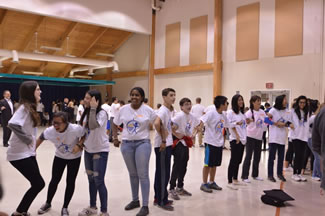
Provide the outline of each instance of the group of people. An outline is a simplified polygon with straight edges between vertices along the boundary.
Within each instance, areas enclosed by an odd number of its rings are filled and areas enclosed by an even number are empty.
[[[263,135],[269,126],[269,135],[268,181],[276,182],[273,171],[274,161],[277,156],[277,176],[279,180],[286,181],[283,172],[283,167],[285,144],[288,138],[286,130],[290,128],[289,140],[292,144],[293,156],[293,180],[303,182],[307,181],[301,174],[305,149],[308,145],[315,155],[314,168],[318,167],[315,176],[322,180],[321,189],[325,190],[325,181],[320,168],[320,155],[325,156],[325,147],[321,147],[323,140],[324,109],[317,115],[319,104],[303,96],[296,98],[294,109],[287,109],[287,100],[285,95],[278,96],[273,107],[266,114],[261,108],[261,97],[251,96],[249,110],[245,112],[244,98],[238,93],[231,98],[231,109],[228,110],[228,99],[224,96],[215,96],[214,104],[205,109],[193,105],[189,98],[182,98],[179,103],[181,111],[176,113],[173,105],[176,99],[175,89],[167,88],[162,90],[163,103],[157,111],[145,104],[145,91],[139,87],[132,88],[130,92],[130,100],[128,104],[121,106],[115,97],[110,107],[107,100],[102,104],[101,93],[96,90],[88,90],[78,109],[77,124],[70,123],[67,112],[54,112],[52,126],[45,129],[40,136],[36,138],[36,128],[41,123],[36,108],[40,100],[41,91],[36,81],[26,81],[21,84],[19,91],[20,105],[9,121],[8,126],[13,132],[9,141],[7,159],[31,184],[12,216],[29,215],[28,209],[39,192],[44,188],[45,184],[38,167],[35,152],[45,139],[55,144],[56,150],[52,168],[52,175],[48,188],[47,199],[38,211],[39,215],[51,210],[51,203],[66,166],[67,168],[66,186],[61,216],[69,215],[68,207],[74,192],[76,179],[81,161],[82,152],[84,152],[84,164],[88,178],[89,188],[89,206],[78,212],[79,216],[97,215],[99,210],[101,216],[108,216],[107,199],[107,189],[104,180],[110,148],[110,141],[120,149],[130,177],[132,199],[125,207],[125,211],[140,208],[137,216],[149,215],[149,194],[150,190],[149,163],[152,147],[150,137],[151,124],[156,131],[153,143],[155,155],[154,204],[164,210],[174,211],[173,201],[192,194],[184,188],[184,183],[189,157],[189,150],[195,143],[195,137],[198,133],[201,143],[203,130],[205,155],[200,190],[209,193],[222,189],[215,181],[217,167],[221,166],[225,138],[228,130],[231,150],[228,172],[228,189],[238,190],[241,185],[250,183],[249,177],[251,161],[253,159],[252,178],[257,181],[263,180],[259,175],[259,164],[262,146]],[[246,153],[242,170],[241,181],[238,180],[239,168],[246,148]],[[99,193],[100,207],[98,210],[96,200]],[[141,189],[142,203],[139,198],[139,184]],[[171,160],[172,155],[174,159],[171,167]],[[123,129],[119,135],[121,124]],[[168,200],[169,195],[173,200]]]

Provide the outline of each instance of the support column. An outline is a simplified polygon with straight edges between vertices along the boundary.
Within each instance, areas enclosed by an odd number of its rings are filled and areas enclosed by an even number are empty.
[[[149,101],[149,105],[153,108],[154,104],[154,73],[155,55],[155,34],[156,16],[156,11],[154,10],[152,10],[152,33],[150,39],[150,57],[149,74],[148,72],[149,80],[149,98],[148,96]]]
[[[213,96],[221,95],[222,91],[222,39],[222,4],[223,0],[215,0],[215,7],[214,28],[214,57],[213,78]]]

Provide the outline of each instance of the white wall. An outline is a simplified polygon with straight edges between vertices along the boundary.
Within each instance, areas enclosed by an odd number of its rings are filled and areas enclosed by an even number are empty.
[[[68,0],[0,0],[0,7],[17,10],[54,17],[86,23],[114,28],[147,34],[151,34],[151,15],[152,13],[150,0]]]
[[[154,107],[158,103],[163,103],[163,101],[161,93],[164,88],[171,88],[175,89],[176,93],[176,99],[174,107],[179,111],[180,110],[179,106],[179,102],[183,97],[187,97],[191,99],[193,105],[195,104],[195,100],[198,96],[202,98],[202,105],[206,106],[213,103],[213,93],[210,86],[213,86],[212,72],[199,71],[197,72],[192,72],[175,74],[165,75],[161,75],[155,76],[154,101]]]
[[[304,0],[304,16],[303,21],[304,25],[303,40],[303,55],[299,56],[274,58],[274,50],[275,0],[260,0],[260,26],[259,59],[255,61],[235,62],[236,50],[236,8],[240,6],[256,2],[256,0],[229,0],[224,1],[223,22],[223,77],[222,81],[223,85],[222,92],[229,97],[233,95],[238,89],[247,102],[249,99],[249,94],[250,90],[261,89],[265,89],[265,82],[274,82],[274,89],[291,89],[291,97],[296,97],[302,94],[314,98],[320,98],[322,82],[322,61],[321,57],[322,31],[322,0]]]

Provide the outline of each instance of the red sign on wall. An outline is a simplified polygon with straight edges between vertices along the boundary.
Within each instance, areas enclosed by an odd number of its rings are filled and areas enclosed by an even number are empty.
[[[273,89],[274,86],[273,83],[266,83],[266,89]]]

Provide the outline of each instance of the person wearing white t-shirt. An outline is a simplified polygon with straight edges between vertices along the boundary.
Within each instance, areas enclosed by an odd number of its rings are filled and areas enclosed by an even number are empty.
[[[227,111],[227,118],[230,124],[231,124],[229,129],[230,133],[229,139],[231,148],[231,155],[229,164],[228,169],[228,188],[235,190],[237,190],[237,185],[244,185],[238,181],[238,174],[239,166],[242,161],[245,145],[247,140],[246,129],[247,124],[246,121],[246,116],[244,115],[244,111],[245,107],[243,98],[240,94],[235,94],[232,98],[231,106],[232,104],[232,109]]]
[[[106,132],[108,136],[110,133],[110,127],[111,129],[110,124],[110,119],[109,121],[110,117],[111,107],[112,106],[108,105],[109,101],[110,100],[106,99],[104,104],[102,105],[102,109],[105,110],[108,116],[108,119],[106,127]]]
[[[203,116],[205,108],[202,104],[201,106],[201,98],[199,97],[197,98],[196,99],[196,103],[193,107],[192,105],[191,113],[198,119],[199,119]],[[200,148],[201,147],[203,147],[202,140],[203,136],[203,132],[202,129],[199,129],[199,131],[197,131],[198,139]],[[194,137],[193,141],[194,139],[194,145],[195,147],[196,140]]]
[[[163,209],[169,211],[173,211],[174,209],[172,205],[171,206],[172,202],[168,200],[168,193],[167,188],[170,176],[170,166],[172,147],[173,142],[172,135],[172,124],[171,120],[172,116],[172,105],[175,101],[176,94],[174,89],[170,88],[166,88],[162,90],[163,104],[157,113],[157,117],[154,123],[155,131],[156,129],[154,149],[156,156],[156,165],[154,187],[155,192],[154,199],[155,197],[154,203]]]
[[[271,110],[269,111],[268,116],[271,120],[269,128],[269,147],[268,170],[268,179],[272,182],[276,182],[273,173],[273,169],[276,152],[278,152],[277,169],[277,174],[278,178],[282,181],[286,181],[283,175],[283,167],[284,155],[285,145],[287,138],[287,134],[286,127],[290,126],[293,130],[293,126],[291,123],[291,115],[290,111],[286,108],[287,106],[287,100],[285,95],[281,95],[276,97],[275,104]]]
[[[86,135],[84,145],[84,156],[85,166],[86,172],[88,176],[89,188],[90,203],[89,207],[83,209],[78,215],[79,216],[97,215],[97,204],[96,206],[97,192],[99,195],[101,205],[100,209],[101,213],[100,216],[108,216],[107,209],[107,189],[105,183],[105,176],[107,165],[109,150],[109,145],[108,138],[106,132],[106,125],[108,118],[107,112],[101,109],[102,102],[101,101],[101,95],[99,91],[95,89],[92,89],[87,92],[84,99],[85,110],[81,118],[80,123],[84,126],[86,131]]]
[[[113,132],[113,138],[114,146],[119,147],[120,142],[118,141],[117,134],[118,126],[123,124],[121,152],[129,173],[132,193],[132,201],[126,205],[125,210],[131,210],[140,207],[139,196],[139,183],[140,183],[142,194],[142,207],[137,215],[138,216],[145,216],[149,214],[149,210],[148,206],[149,202],[150,182],[149,175],[149,162],[151,153],[150,132],[150,125],[152,125],[157,116],[153,109],[144,103],[145,94],[143,89],[140,87],[135,87],[130,92],[131,104],[124,105],[117,114],[114,119]]]
[[[303,167],[303,165],[305,149],[308,148],[307,145],[309,134],[309,114],[308,116],[309,109],[307,103],[307,98],[304,96],[299,96],[296,101],[296,105],[294,110],[292,113],[292,122],[294,126],[294,128],[292,132],[292,139],[294,154],[295,154],[294,161],[294,168],[293,172],[292,179],[299,182],[301,181],[304,182],[308,180],[300,174]]]
[[[55,145],[56,149],[55,156],[53,161],[52,170],[52,175],[48,190],[46,202],[41,207],[38,211],[38,214],[43,214],[50,210],[52,201],[57,189],[57,187],[62,177],[65,167],[67,167],[66,186],[64,199],[64,203],[61,212],[61,216],[69,216],[68,206],[70,202],[74,192],[75,186],[75,182],[78,172],[80,165],[82,150],[83,149],[78,139],[84,135],[84,129],[81,125],[73,124],[69,123],[68,118],[68,114],[65,112],[59,112],[54,114],[53,119],[53,125],[45,130],[36,141],[36,149],[40,146],[44,140],[49,140]]]
[[[222,161],[222,157],[224,142],[224,129],[229,126],[227,119],[223,112],[227,111],[228,104],[226,96],[215,96],[214,103],[215,109],[208,112],[203,115],[200,119],[200,126],[202,129],[205,125],[205,134],[204,138],[205,148],[205,154],[203,172],[202,178],[203,182],[200,187],[200,190],[211,194],[213,190],[222,190],[222,188],[216,184],[215,180],[215,176],[217,167],[221,166]],[[208,183],[208,176],[210,181]]]
[[[192,107],[191,100],[188,98],[182,98],[179,103],[181,111],[176,114],[172,119],[173,127],[172,126],[173,135],[176,137],[174,141],[172,152],[174,159],[171,176],[170,183],[170,195],[175,201],[180,199],[178,195],[189,196],[193,195],[184,189],[184,179],[187,169],[187,165],[189,158],[189,148],[191,148],[193,144],[193,140],[197,131],[197,128],[200,122],[198,118],[197,118],[190,112]]]
[[[82,100],[80,100],[80,103],[78,107],[78,113],[77,111],[76,121],[78,125],[80,122],[81,117],[84,111],[84,101]]]
[[[37,195],[44,187],[45,183],[40,173],[37,161],[35,156],[37,127],[40,123],[40,118],[36,110],[37,103],[39,103],[41,91],[37,82],[33,81],[25,81],[20,85],[19,92],[20,98],[19,102],[21,105],[10,120],[8,126],[13,132],[9,141],[9,146],[7,152],[7,160],[30,182],[31,186],[24,195],[15,212],[11,216],[22,215],[29,215],[28,210],[33,201]],[[11,193],[15,193],[15,187]]]
[[[243,165],[242,174],[242,178],[245,183],[250,183],[250,180],[248,179],[251,162],[252,156],[254,153],[252,175],[253,179],[257,180],[262,181],[263,179],[259,177],[259,164],[261,155],[262,145],[263,133],[266,126],[264,122],[266,115],[264,111],[260,109],[261,105],[261,99],[258,95],[253,95],[250,100],[250,110],[245,113],[248,122],[247,127],[247,134],[246,153]]]
[[[120,105],[119,101],[117,97],[112,97],[113,104],[112,102],[111,106],[110,115],[109,114],[110,118],[109,117],[110,121],[110,128],[114,127],[113,126],[113,122],[114,118],[117,114],[121,105]],[[109,142],[113,142],[112,134],[112,130],[110,130],[109,137]]]

